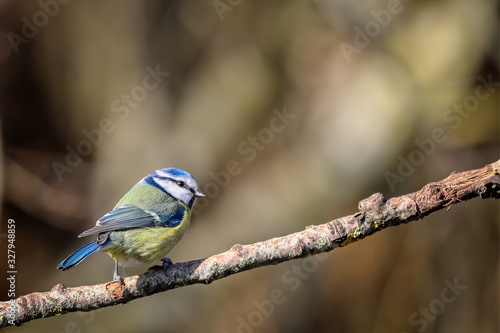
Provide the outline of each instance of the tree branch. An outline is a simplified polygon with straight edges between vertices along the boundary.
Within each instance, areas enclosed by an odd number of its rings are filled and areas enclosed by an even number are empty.
[[[500,160],[479,169],[455,173],[440,181],[427,184],[419,191],[387,200],[379,192],[359,202],[359,213],[336,219],[325,224],[307,226],[304,231],[248,245],[235,245],[228,251],[210,257],[172,265],[165,276],[161,267],[155,265],[143,274],[126,278],[123,285],[115,281],[91,286],[69,287],[57,283],[49,292],[36,292],[8,301],[0,303],[0,328],[12,325],[20,325],[31,320],[78,311],[89,311],[118,304],[126,303],[135,299],[184,286],[199,283],[207,284],[230,275],[255,268],[326,252],[346,245],[389,227],[420,219],[433,212],[475,197],[500,199]]]

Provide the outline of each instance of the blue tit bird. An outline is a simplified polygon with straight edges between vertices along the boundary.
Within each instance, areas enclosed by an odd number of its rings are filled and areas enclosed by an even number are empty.
[[[118,264],[125,266],[141,264],[154,264],[162,259],[164,271],[172,262],[165,257],[181,239],[187,230],[190,223],[191,211],[196,198],[205,196],[199,189],[196,182],[190,174],[182,170],[174,168],[158,169],[142,179],[128,191],[116,205],[113,210],[102,217],[97,221],[95,227],[81,233],[78,237],[97,235],[97,239],[75,251],[59,264],[56,268],[64,270],[72,268],[94,253],[101,251],[109,254],[115,261],[113,280],[123,281],[118,273]]]

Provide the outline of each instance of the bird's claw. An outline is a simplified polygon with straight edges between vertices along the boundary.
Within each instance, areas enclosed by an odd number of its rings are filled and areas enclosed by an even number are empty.
[[[167,258],[163,258],[163,259],[160,260],[163,262],[163,270],[165,274],[166,276],[167,274],[167,268],[172,265],[174,264],[172,263],[171,259]]]
[[[113,280],[119,282],[120,284],[124,284],[124,279],[118,274],[114,274],[113,276]]]

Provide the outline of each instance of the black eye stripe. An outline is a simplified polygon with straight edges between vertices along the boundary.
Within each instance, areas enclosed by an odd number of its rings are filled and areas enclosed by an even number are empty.
[[[193,195],[195,194],[195,190],[190,187],[189,186],[185,181],[172,178],[168,178],[169,180],[173,182],[178,186],[186,189],[190,191]]]

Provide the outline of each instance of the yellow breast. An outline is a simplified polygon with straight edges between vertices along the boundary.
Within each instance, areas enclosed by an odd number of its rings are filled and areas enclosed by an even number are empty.
[[[189,216],[185,216],[184,221],[175,228],[161,227],[154,227],[140,228],[121,231],[115,231],[110,234],[112,242],[105,248],[101,251],[108,253],[112,258],[117,260],[121,264],[126,266],[130,265],[145,264],[154,264],[167,255],[181,239],[189,227]]]

